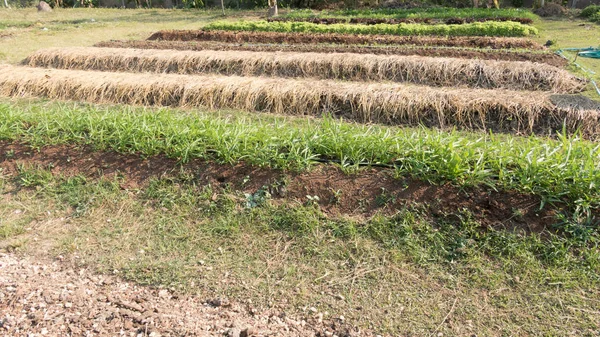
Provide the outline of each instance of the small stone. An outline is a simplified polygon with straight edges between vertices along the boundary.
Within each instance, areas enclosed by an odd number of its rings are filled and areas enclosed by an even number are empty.
[[[310,307],[309,310],[310,312],[315,313],[318,311],[315,307]]]
[[[253,327],[248,327],[240,332],[240,337],[249,337],[255,335],[255,331]]]
[[[237,328],[231,328],[229,329],[228,329],[226,334],[227,334],[228,337],[240,337],[241,335],[241,330]]]

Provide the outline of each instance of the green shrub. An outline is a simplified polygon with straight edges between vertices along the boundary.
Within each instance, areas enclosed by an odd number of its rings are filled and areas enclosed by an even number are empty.
[[[590,18],[597,16],[600,11],[600,5],[591,5],[582,10],[582,11],[580,15],[581,17]]]
[[[492,36],[515,37],[521,36],[536,35],[538,31],[534,27],[514,22],[492,22],[474,23],[459,25],[437,25],[415,24],[400,24],[396,25],[388,24],[364,25],[339,24],[323,25],[304,22],[278,22],[256,21],[242,21],[240,22],[214,22],[205,27],[206,30],[251,31],[287,32],[320,33],[362,34],[399,35],[403,36],[416,35],[462,36]]]

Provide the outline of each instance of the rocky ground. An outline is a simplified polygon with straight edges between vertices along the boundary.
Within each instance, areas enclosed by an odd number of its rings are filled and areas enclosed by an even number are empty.
[[[0,253],[0,335],[7,336],[153,336],[228,336],[232,337],[255,336],[364,336],[368,334],[347,326],[342,316],[329,321],[322,321],[323,314],[312,308],[307,308],[305,317],[292,318],[281,312],[266,312],[255,309],[251,304],[220,299],[203,299],[174,293],[170,290],[139,286],[110,275],[97,275],[86,269],[73,268],[69,263],[57,260],[44,263],[16,255]]]

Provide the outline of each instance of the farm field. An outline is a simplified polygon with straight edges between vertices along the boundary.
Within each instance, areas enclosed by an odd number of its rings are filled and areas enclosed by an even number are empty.
[[[121,331],[144,335],[313,336],[481,335],[485,336],[598,335],[600,299],[600,189],[600,103],[589,76],[552,51],[594,43],[600,26],[570,19],[544,20],[524,10],[468,10],[282,12],[282,20],[265,21],[263,12],[229,11],[225,19],[217,11],[72,9],[38,15],[32,8],[0,11],[0,268],[0,331],[13,335],[28,333],[113,335]],[[598,69],[593,60],[577,60],[585,69]],[[542,46],[548,39],[556,42],[550,49]]]

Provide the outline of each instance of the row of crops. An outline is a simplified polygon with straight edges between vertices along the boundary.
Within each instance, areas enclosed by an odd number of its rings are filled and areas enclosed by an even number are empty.
[[[524,24],[532,24],[534,20],[527,18],[501,17],[495,18],[451,18],[443,20],[427,18],[393,18],[389,19],[383,18],[342,18],[328,17],[324,18],[312,17],[303,18],[285,17],[278,17],[276,18],[269,18],[267,22],[307,22],[319,24],[335,24],[339,23],[360,24],[366,24],[370,25],[377,24],[390,24],[413,23],[438,24],[440,23],[451,24],[461,24],[477,22],[497,21],[502,22],[512,21]]]
[[[329,17],[338,18],[367,18],[390,19],[401,19],[405,18],[412,19],[439,19],[462,18],[484,19],[505,18],[532,19],[537,18],[534,14],[526,10],[506,8],[500,9],[470,8],[463,8],[433,7],[431,8],[424,8],[402,9],[403,10],[380,8],[382,9],[353,9],[326,11],[316,12],[309,10],[296,10],[284,15],[284,17],[293,18],[325,18]]]
[[[434,24],[389,24],[383,23],[370,25],[354,24],[329,24],[325,25],[316,23],[306,22],[256,21],[241,21],[239,22],[214,22],[204,28],[208,30],[247,31],[279,32],[290,33],[328,33],[408,36],[433,35],[444,36],[495,36],[516,37],[534,35],[538,33],[535,27],[515,22],[500,22],[492,21],[469,23],[458,25]]]

